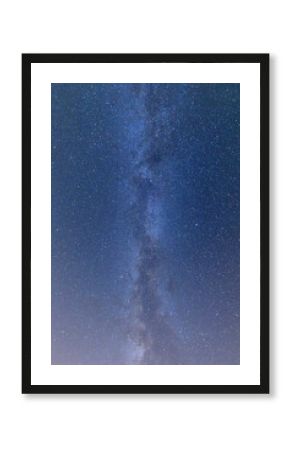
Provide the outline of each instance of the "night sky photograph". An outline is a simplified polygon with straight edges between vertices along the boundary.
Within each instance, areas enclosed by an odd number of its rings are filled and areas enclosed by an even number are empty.
[[[58,83],[51,85],[51,151],[51,211],[52,215],[51,258],[51,364],[62,365],[240,365],[240,85],[231,83],[157,84],[100,84]]]

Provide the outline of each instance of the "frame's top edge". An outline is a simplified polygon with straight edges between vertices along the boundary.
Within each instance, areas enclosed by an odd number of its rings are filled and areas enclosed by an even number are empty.
[[[264,63],[269,61],[270,53],[162,53],[77,53],[22,53],[22,62],[26,64],[39,63],[159,63],[215,63]]]

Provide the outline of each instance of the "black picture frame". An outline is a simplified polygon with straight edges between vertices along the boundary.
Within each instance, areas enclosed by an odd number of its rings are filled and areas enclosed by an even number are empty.
[[[269,393],[269,54],[263,54],[22,54],[22,61],[22,393],[48,393],[118,394],[209,394],[213,393],[226,394],[248,394]],[[144,63],[206,63],[256,63],[260,64],[260,220],[260,336],[260,384],[256,385],[122,385],[31,385],[31,378],[31,67],[32,63]]]

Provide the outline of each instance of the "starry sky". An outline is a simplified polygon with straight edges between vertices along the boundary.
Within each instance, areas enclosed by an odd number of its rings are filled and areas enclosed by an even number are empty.
[[[51,84],[52,126],[52,364],[192,364],[240,364],[240,88],[239,84]]]

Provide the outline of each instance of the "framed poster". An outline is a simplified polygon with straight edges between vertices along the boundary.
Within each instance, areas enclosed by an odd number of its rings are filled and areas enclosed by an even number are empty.
[[[269,194],[269,56],[265,54],[23,54],[23,346],[23,393],[269,393]]]

